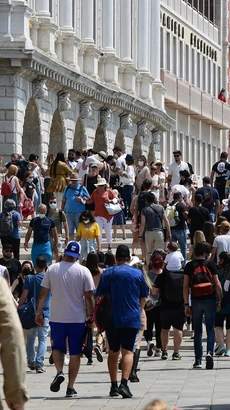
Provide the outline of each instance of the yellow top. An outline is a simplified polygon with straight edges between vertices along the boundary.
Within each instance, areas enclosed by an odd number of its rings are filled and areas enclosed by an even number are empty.
[[[56,192],[63,192],[66,186],[69,182],[67,179],[71,174],[73,172],[64,162],[60,161],[59,160],[57,165],[56,172],[56,178],[54,175],[51,167],[50,174],[50,180],[47,192],[51,193]]]
[[[99,237],[101,233],[100,234],[100,229],[98,223],[95,222],[87,229],[86,225],[84,223],[80,223],[77,232],[77,236],[80,236],[82,240],[82,238],[90,239],[92,240],[97,238],[95,237]]]

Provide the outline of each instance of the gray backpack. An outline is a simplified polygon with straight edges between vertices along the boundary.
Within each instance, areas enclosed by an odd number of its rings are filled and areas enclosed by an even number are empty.
[[[14,211],[4,211],[1,216],[0,219],[0,236],[2,237],[6,236],[10,236],[14,229],[13,219],[13,215]]]

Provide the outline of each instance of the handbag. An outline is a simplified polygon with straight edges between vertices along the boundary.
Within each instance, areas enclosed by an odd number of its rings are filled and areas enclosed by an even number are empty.
[[[111,203],[104,203],[104,206],[107,211],[109,215],[114,215],[120,212],[121,212],[122,209],[120,203],[116,203],[116,204],[109,202]],[[109,196],[108,194],[108,198],[109,200]]]
[[[19,319],[20,319],[22,326],[22,328],[28,330],[37,326],[36,321],[35,323],[36,311],[36,277],[34,276],[33,280],[33,284],[34,296],[27,302],[20,306],[18,310]]]
[[[155,296],[150,293],[149,294],[148,296],[147,296],[144,308],[145,311],[149,311],[156,307],[156,306],[159,302],[159,295],[155,295]]]

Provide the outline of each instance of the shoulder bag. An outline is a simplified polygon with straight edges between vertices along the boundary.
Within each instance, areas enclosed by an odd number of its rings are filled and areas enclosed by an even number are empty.
[[[115,204],[111,202],[109,203],[104,203],[104,206],[107,211],[109,215],[114,215],[120,212],[121,212],[122,209],[120,203],[117,203]],[[109,195],[107,194],[108,195],[108,199],[109,199]]]
[[[34,295],[29,301],[25,303],[18,309],[18,313],[22,326],[22,328],[28,330],[35,327],[37,325],[35,321],[37,305],[36,307],[36,275],[34,275],[33,281],[33,285]]]

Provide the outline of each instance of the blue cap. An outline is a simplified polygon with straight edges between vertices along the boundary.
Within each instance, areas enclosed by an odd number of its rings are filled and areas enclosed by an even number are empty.
[[[130,154],[127,154],[125,159],[129,161],[133,161],[134,160],[134,156]]]
[[[74,258],[78,258],[78,257],[81,252],[81,247],[80,243],[79,243],[75,241],[70,241],[67,245],[64,251],[64,255],[73,257]]]

